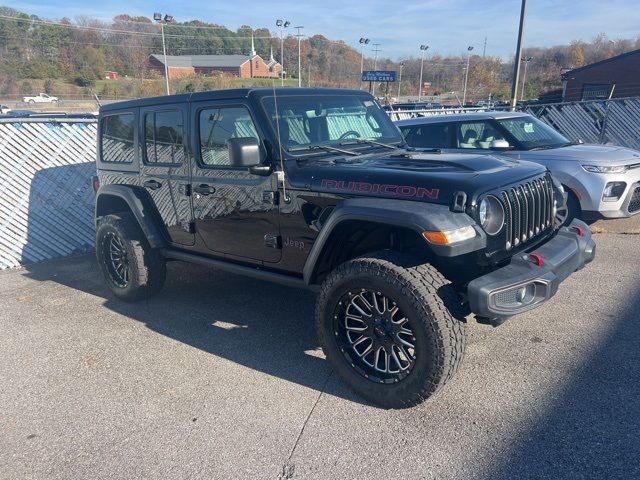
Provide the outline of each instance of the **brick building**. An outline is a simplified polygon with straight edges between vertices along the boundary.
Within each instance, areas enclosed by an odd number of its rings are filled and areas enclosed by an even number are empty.
[[[640,96],[640,49],[639,49],[562,73],[563,89],[563,101],[578,101],[613,98]]]
[[[196,74],[209,75],[223,73],[227,73],[242,78],[279,78],[282,71],[282,65],[274,59],[272,50],[268,63],[254,51],[252,38],[252,47],[250,55],[195,55],[167,56],[168,78],[174,79]],[[149,58],[150,67],[159,72],[164,73],[164,55],[152,54]]]

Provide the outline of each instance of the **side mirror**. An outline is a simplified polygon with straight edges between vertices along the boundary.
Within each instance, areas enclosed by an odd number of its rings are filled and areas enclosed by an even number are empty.
[[[505,150],[510,148],[510,144],[506,140],[502,139],[495,139],[497,140],[492,140],[489,145],[489,148],[495,150]]]
[[[258,165],[261,163],[262,159],[259,140],[253,137],[240,137],[238,138],[231,138],[227,140],[228,151],[229,153],[230,165],[236,167],[249,167]]]

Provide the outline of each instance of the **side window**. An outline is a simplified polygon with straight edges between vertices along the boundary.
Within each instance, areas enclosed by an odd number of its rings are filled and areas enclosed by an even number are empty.
[[[423,125],[415,128],[408,140],[411,146],[418,148],[450,148],[451,144],[450,140],[451,136],[450,134],[452,126],[446,123],[432,123],[434,124]]]
[[[124,163],[132,163],[135,157],[134,140],[134,135],[135,117],[133,113],[122,113],[103,117],[101,121],[101,158],[103,162]]]
[[[145,158],[148,163],[169,164],[181,164],[184,160],[183,128],[182,113],[179,111],[160,111],[146,114],[144,122],[145,128]]]
[[[244,138],[251,137],[259,139],[255,126],[247,108],[243,107],[222,107],[220,108],[209,108],[201,110],[199,114],[199,135],[200,157],[205,165],[216,166],[230,166],[230,161],[228,152],[227,141],[231,138]]]
[[[472,122],[468,123],[462,123],[458,124],[457,135],[458,148],[489,149],[492,141],[497,140],[504,139],[504,136],[499,132],[488,122]]]

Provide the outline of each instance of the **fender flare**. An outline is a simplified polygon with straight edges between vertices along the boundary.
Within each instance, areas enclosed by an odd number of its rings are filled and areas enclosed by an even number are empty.
[[[162,229],[158,227],[153,208],[145,198],[132,187],[124,185],[111,184],[101,186],[96,195],[96,206],[95,217],[97,223],[98,217],[98,207],[101,196],[114,196],[120,198],[125,202],[136,219],[146,238],[152,248],[163,248],[167,246],[166,237],[163,233]]]
[[[306,284],[311,284],[314,280],[316,267],[325,246],[338,226],[345,221],[355,220],[407,228],[421,236],[424,231],[448,231],[467,226],[473,226],[477,234],[475,238],[455,245],[431,245],[425,239],[425,246],[430,249],[436,255],[446,257],[453,257],[481,249],[486,247],[486,235],[473,219],[465,213],[452,212],[447,205],[401,200],[373,198],[355,198],[345,200],[337,205],[321,229],[311,249],[303,268],[303,278]]]

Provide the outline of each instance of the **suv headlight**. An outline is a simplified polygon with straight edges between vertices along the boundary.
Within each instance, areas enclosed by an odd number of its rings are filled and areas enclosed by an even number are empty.
[[[613,174],[620,173],[624,173],[628,170],[628,166],[626,165],[603,166],[595,165],[583,165],[582,166],[584,170],[593,173],[609,173]]]
[[[479,220],[482,227],[488,235],[497,235],[502,229],[505,219],[505,212],[502,204],[494,195],[489,195],[482,200],[479,206]]]

